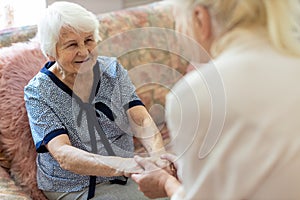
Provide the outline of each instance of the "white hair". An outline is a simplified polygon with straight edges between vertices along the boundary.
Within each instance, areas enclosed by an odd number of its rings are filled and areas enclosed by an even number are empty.
[[[92,13],[81,6],[77,4],[63,1],[59,1],[52,4],[45,10],[44,14],[41,18],[38,27],[37,36],[40,43],[40,47],[42,51],[45,56],[51,56],[56,57],[56,45],[59,39],[60,31],[62,27],[70,27],[76,31],[83,32],[93,32],[94,37],[97,42],[100,40],[99,31],[99,22],[96,16]]]

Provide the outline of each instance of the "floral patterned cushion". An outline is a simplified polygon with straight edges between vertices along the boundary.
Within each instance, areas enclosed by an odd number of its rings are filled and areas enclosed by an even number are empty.
[[[171,51],[174,44],[172,40],[172,34],[174,34],[175,24],[171,4],[164,2],[152,3],[152,4],[100,15],[99,17],[100,27],[100,34],[102,41],[99,46],[99,51],[101,55],[114,56],[118,58],[120,62],[129,72],[130,77],[137,88],[137,93],[142,99],[148,109],[152,112],[155,119],[160,125],[163,121],[163,118],[161,110],[164,106],[165,102],[165,95],[169,92],[169,88],[173,86],[175,82],[185,74],[186,70],[187,62]],[[153,107],[154,104],[158,106]]]

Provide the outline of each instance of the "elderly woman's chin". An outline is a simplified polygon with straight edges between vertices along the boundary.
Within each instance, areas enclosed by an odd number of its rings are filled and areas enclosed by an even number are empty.
[[[77,73],[80,74],[81,74],[92,71],[94,66],[96,63],[96,56],[92,56],[92,57],[87,58],[81,61],[75,61],[73,65],[77,69]]]

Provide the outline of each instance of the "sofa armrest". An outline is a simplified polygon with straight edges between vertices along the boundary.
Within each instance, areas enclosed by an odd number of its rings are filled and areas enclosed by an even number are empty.
[[[37,30],[37,26],[35,25],[31,25],[33,26],[26,26],[13,28],[7,29],[0,31],[0,48],[5,47],[11,46],[13,43],[24,42],[28,41],[35,36]]]

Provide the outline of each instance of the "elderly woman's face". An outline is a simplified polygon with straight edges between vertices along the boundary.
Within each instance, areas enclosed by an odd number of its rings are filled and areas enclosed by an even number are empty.
[[[97,56],[97,48],[96,50],[97,43],[94,38],[93,32],[77,32],[70,28],[65,28],[63,27],[60,32],[60,37],[56,47],[57,56],[56,54],[56,60],[59,66],[65,71],[71,73],[83,73],[91,70],[96,62]]]

